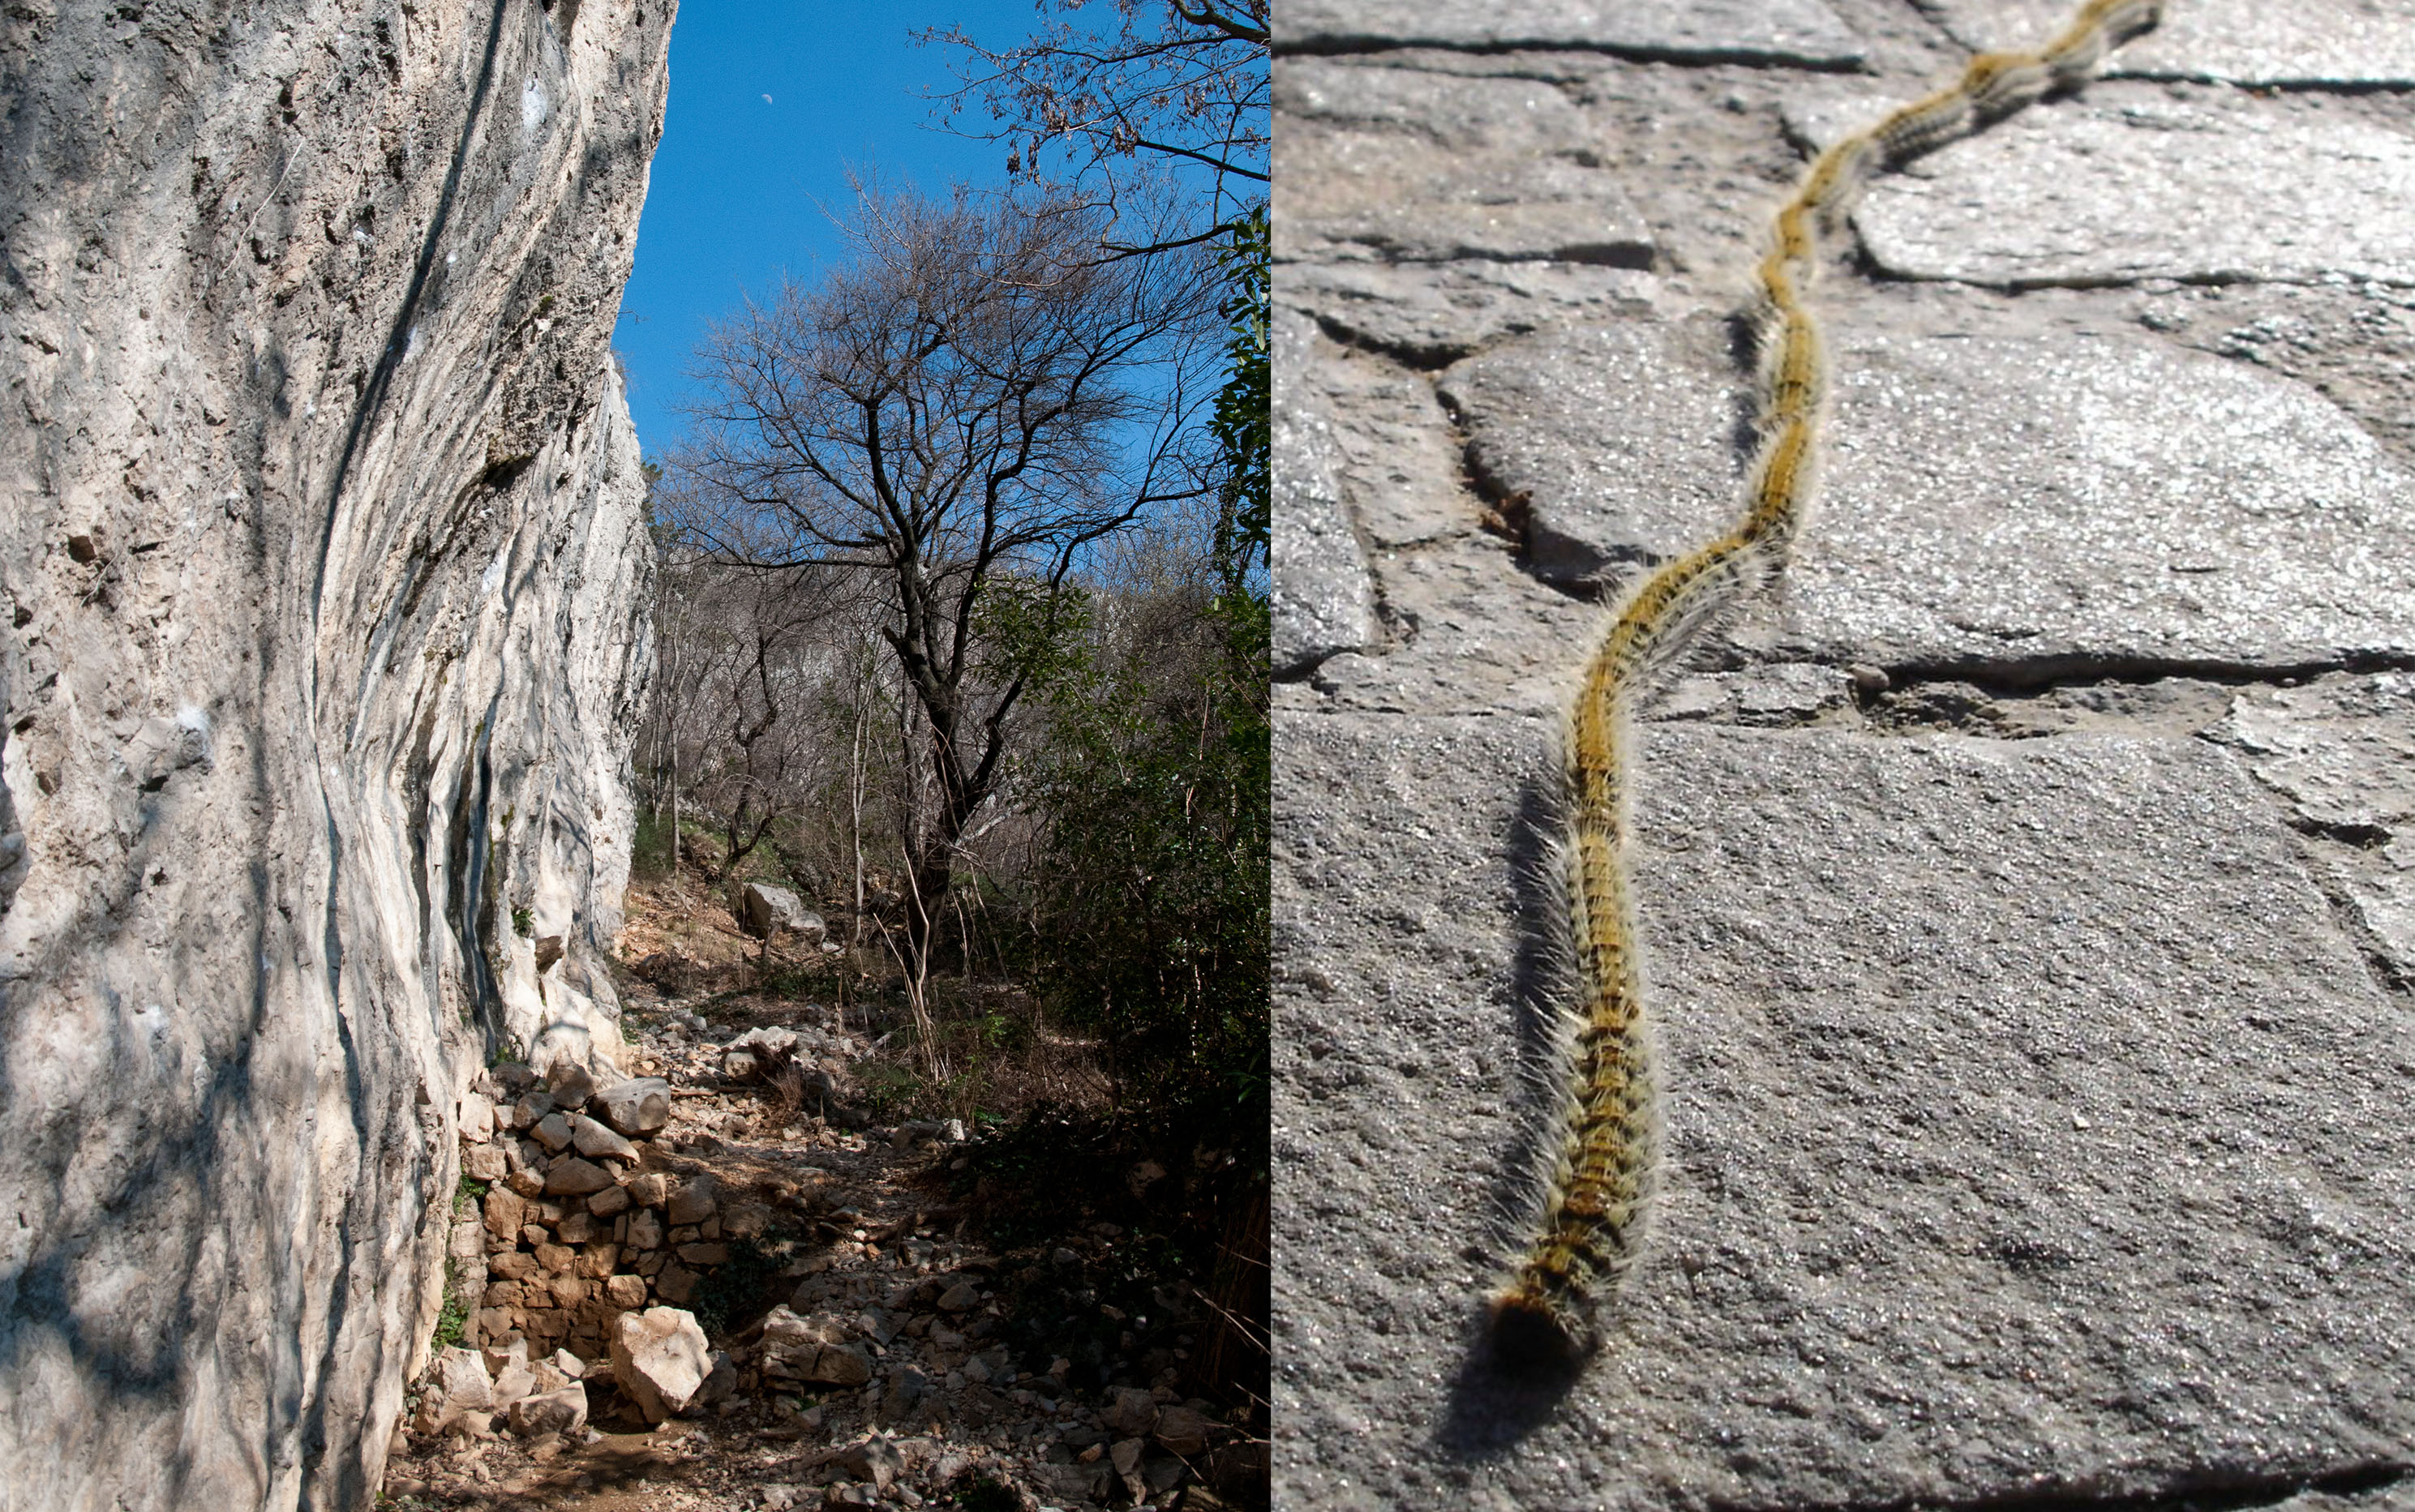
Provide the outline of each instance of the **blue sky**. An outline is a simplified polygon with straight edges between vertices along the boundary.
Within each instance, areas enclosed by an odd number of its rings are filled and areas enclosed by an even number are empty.
[[[836,240],[819,204],[843,215],[851,204],[845,173],[851,164],[937,194],[953,181],[995,182],[1004,179],[1004,147],[939,130],[925,95],[951,90],[961,49],[914,46],[908,32],[958,25],[992,48],[1022,39],[1040,23],[1033,0],[927,0],[919,5],[799,0],[682,0],[671,36],[669,103],[614,343],[628,364],[631,408],[643,450],[650,457],[674,441],[685,423],[673,408],[688,388],[683,372],[708,322],[728,316],[747,293],[765,298],[785,273],[802,282],[817,279]]]

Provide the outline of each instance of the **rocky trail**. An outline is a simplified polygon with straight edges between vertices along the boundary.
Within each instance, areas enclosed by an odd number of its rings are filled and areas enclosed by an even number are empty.
[[[1183,1395],[1184,1364],[1200,1337],[1202,1300],[1162,1284],[1128,1295],[1150,1277],[1121,1225],[1102,1220],[1013,1249],[990,1245],[958,1196],[970,1147],[963,1121],[879,1117],[863,1074],[884,1040],[855,1011],[747,994],[655,994],[633,981],[624,1007],[629,1080],[600,1088],[566,1067],[545,1078],[509,1062],[480,1075],[461,1107],[464,1180],[450,1247],[458,1342],[445,1327],[393,1445],[380,1506],[708,1509],[944,1505],[1005,1509],[1103,1505],[1202,1508],[1251,1505],[1250,1483],[1263,1487],[1265,1447],[1202,1398]],[[650,915],[634,892],[631,946],[681,936],[685,958],[716,953],[689,920]]]

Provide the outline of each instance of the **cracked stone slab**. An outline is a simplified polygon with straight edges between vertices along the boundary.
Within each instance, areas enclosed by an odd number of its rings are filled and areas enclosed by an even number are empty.
[[[1277,256],[1437,262],[1458,259],[1547,260],[1634,268],[1649,267],[1654,254],[1649,232],[1613,172],[1598,164],[1598,146],[1568,96],[1550,82],[1520,78],[1477,78],[1300,59],[1285,65],[1278,80]]]
[[[2255,774],[2287,802],[2307,828],[2337,843],[2314,847],[2367,941],[2397,981],[2415,983],[2415,674],[2392,672],[2362,677],[2343,675],[2322,678],[2300,687],[2255,687],[2239,691],[2229,714],[2207,735],[2239,751]]]
[[[1324,323],[1360,343],[1397,352],[1408,361],[1435,365],[1459,360],[1503,339],[1560,327],[1657,313],[1665,298],[1658,277],[1642,270],[1546,262],[1470,261],[1440,264],[1284,263],[1273,270],[1275,301],[1312,312]]]
[[[2071,1495],[2115,1501],[2218,1487],[2308,1485],[2339,1471],[2415,1464],[2415,1402],[2402,1387],[2415,1329],[2415,1176],[2404,1160],[2403,1111],[2415,1073],[2408,1023],[2341,936],[2272,806],[2228,752],[2201,741],[2078,737],[2022,741],[1647,726],[1638,803],[1642,923],[1653,953],[1669,1112],[1668,1183],[1652,1249],[1611,1322],[1609,1347],[1560,1400],[1468,1367],[1506,1171],[1519,1167],[1514,817],[1557,742],[1551,720],[1285,713],[1276,726],[1276,1498],[1277,1505],[1668,1508],[1937,1505]]]
[[[2216,81],[2246,85],[2372,87],[2415,84],[2415,19],[2403,7],[2362,0],[2295,0],[2285,7],[2258,0],[2192,0],[2187,6],[2169,6],[2156,29],[2121,47],[2106,66],[2107,76]],[[2072,8],[2061,0],[1922,0],[1954,38],[1975,51],[2035,45],[2055,33]]]
[[[2134,336],[1890,336],[1844,322],[1836,336],[1835,402],[1822,497],[1776,600],[1746,612],[1731,642],[1763,657],[1943,669],[2022,668],[2041,676],[2111,664],[2285,667],[2415,655],[2415,481],[2338,409],[2309,388],[2258,368]],[[1735,511],[1744,395],[1722,324],[1621,324],[1511,343],[1451,369],[1439,387],[1468,427],[1475,465],[1497,488],[1528,494],[1530,555],[1538,575],[1568,581],[1679,552],[1723,528]]]
[[[1640,58],[1686,62],[1741,62],[1829,68],[1853,67],[1864,60],[1860,42],[1829,7],[1817,0],[1501,0],[1487,5],[1435,5],[1415,0],[1285,0],[1275,10],[1273,38],[1277,52],[1328,52],[1418,46],[1494,50],[1522,47],[1586,49]]]
[[[1462,484],[1462,444],[1427,376],[1404,370],[1382,356],[1348,349],[1330,341],[1313,338],[1292,346],[1291,382],[1329,417],[1331,473],[1366,546],[1379,552],[1465,535],[1479,526],[1477,505]]]
[[[1315,333],[1308,320],[1283,311],[1275,318],[1271,448],[1274,487],[1271,551],[1272,585],[1272,671],[1280,677],[1339,652],[1365,646],[1375,638],[1372,584],[1335,479],[1336,453],[1332,415],[1301,386],[1300,374]]]
[[[1556,717],[1569,699],[1578,665],[1604,628],[1604,611],[1591,604],[1542,591],[1516,564],[1504,541],[1467,536],[1423,550],[1387,553],[1381,561],[1387,607],[1401,629],[1401,641],[1379,655],[1337,655],[1317,667],[1316,682],[1340,707],[1374,711],[1508,713]]]
[[[2206,282],[2362,280],[2415,285],[2415,137],[2304,100],[2288,109],[2233,97],[2217,104],[2176,97],[2153,85],[2104,82],[2078,98],[2040,105],[1872,183],[1852,218],[1870,260],[1886,274],[1906,278],[1956,280],[2006,288],[2120,283],[2162,278]],[[1788,111],[1790,126],[1801,138],[1824,143],[1876,118],[1889,102],[1867,98]]]

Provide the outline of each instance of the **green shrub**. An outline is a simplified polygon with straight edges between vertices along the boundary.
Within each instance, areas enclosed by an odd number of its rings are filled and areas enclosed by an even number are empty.
[[[672,874],[672,827],[667,817],[658,821],[647,811],[640,811],[633,838],[631,867],[633,876],[642,880],[653,881],[664,879]]]
[[[431,1340],[431,1350],[439,1351],[460,1346],[471,1311],[469,1300],[461,1295],[458,1269],[454,1262],[448,1258],[445,1267],[444,1293],[438,1321]]]

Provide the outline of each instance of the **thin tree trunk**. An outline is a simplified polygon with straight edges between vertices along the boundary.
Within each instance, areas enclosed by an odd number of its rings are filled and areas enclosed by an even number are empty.
[[[959,923],[964,982],[968,999],[974,985],[974,944],[969,918],[961,894],[951,894]]]
[[[851,788],[851,841],[854,856],[854,909],[853,946],[862,947],[865,901],[865,874],[862,830],[865,775],[864,748],[869,711],[869,691],[866,680],[861,675],[862,665],[859,663],[855,681],[856,702]]]

